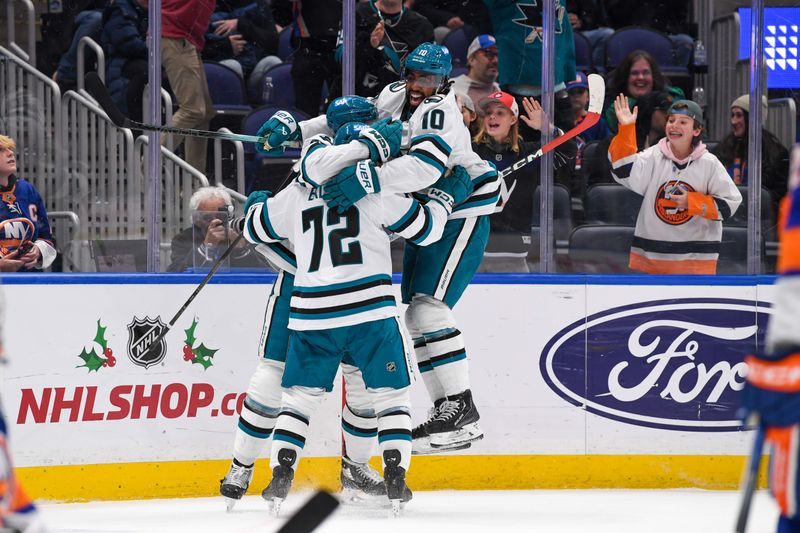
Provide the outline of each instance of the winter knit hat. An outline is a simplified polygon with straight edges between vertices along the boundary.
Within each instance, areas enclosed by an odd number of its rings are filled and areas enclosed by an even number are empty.
[[[742,109],[747,113],[749,113],[749,109],[750,101],[749,94],[745,94],[735,99],[731,105],[731,108],[738,107]],[[768,114],[768,102],[766,96],[762,94],[762,121],[766,121]]]

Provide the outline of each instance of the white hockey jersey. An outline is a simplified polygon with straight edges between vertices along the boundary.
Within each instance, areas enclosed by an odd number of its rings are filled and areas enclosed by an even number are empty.
[[[409,197],[398,195],[369,195],[344,214],[328,209],[319,188],[310,188],[295,182],[274,197],[251,207],[245,217],[244,234],[248,241],[256,244],[289,241],[295,249],[297,268],[290,308],[289,329],[312,330],[339,327],[398,316],[391,280],[390,238],[384,229],[394,232],[419,245],[426,245],[437,241],[441,236],[449,209],[435,199],[423,204]]]
[[[445,171],[459,165],[466,169],[473,181],[474,190],[471,196],[455,208],[449,218],[455,219],[494,213],[495,205],[499,199],[500,181],[494,168],[472,151],[469,130],[464,126],[460,108],[456,102],[454,91],[446,94],[437,94],[425,99],[408,119],[408,142],[406,154],[385,163],[377,169],[382,194],[402,193],[422,191],[437,181]],[[380,119],[389,115],[396,120],[405,119],[404,114],[406,103],[406,83],[401,81],[390,84],[384,88],[375,102]],[[300,123],[303,138],[329,132],[325,117],[321,116]]]
[[[742,196],[720,162],[700,144],[686,162],[677,162],[665,153],[666,139],[642,152],[636,153],[635,124],[620,127],[609,148],[609,158],[612,164],[612,174],[615,180],[643,197],[635,228],[629,266],[634,270],[658,274],[715,274],[722,234],[722,220],[731,216],[742,202]],[[680,186],[687,195],[688,209],[680,211],[673,208],[674,202],[669,199],[670,190]]]

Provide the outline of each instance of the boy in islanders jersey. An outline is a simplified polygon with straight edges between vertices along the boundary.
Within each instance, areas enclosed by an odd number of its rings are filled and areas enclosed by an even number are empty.
[[[440,237],[447,216],[455,204],[470,195],[472,183],[466,173],[458,173],[452,177],[439,179],[429,192],[430,200],[423,204],[409,197],[397,195],[373,195],[342,213],[327,207],[320,188],[310,188],[295,182],[272,198],[266,193],[254,193],[248,201],[243,231],[246,239],[256,244],[288,240],[295,249],[297,269],[289,314],[290,337],[282,381],[281,409],[275,422],[270,462],[274,477],[261,496],[272,502],[276,512],[288,493],[300,453],[304,447],[310,416],[322,400],[325,391],[332,390],[333,380],[340,363],[359,369],[377,415],[378,438],[383,460],[387,495],[395,512],[399,511],[400,502],[410,500],[411,494],[405,483],[405,473],[410,465],[411,441],[410,401],[408,393],[410,382],[405,344],[398,321],[396,304],[391,287],[391,264],[387,229],[421,246],[434,242]],[[319,135],[306,143],[332,144],[329,138]]]
[[[629,110],[624,95],[619,95],[614,102],[616,115],[619,122],[619,133],[612,139],[609,149],[609,158],[612,164],[612,175],[617,182],[644,197],[637,219],[629,263],[631,269],[654,274],[715,274],[722,233],[722,220],[733,215],[742,200],[741,194],[718,159],[707,151],[700,138],[704,124],[702,112],[697,104],[688,100],[675,101],[669,108],[666,129],[667,136],[645,151],[637,153],[635,126],[638,109]]]
[[[800,315],[800,148],[796,145],[792,153],[788,195],[781,204],[780,229],[780,249],[777,268],[779,276],[775,291],[776,297],[767,328],[765,349],[763,353],[747,357],[748,373],[743,395],[743,405],[747,414],[758,413],[766,443],[771,447],[769,474],[770,488],[781,510],[777,533],[800,533],[800,476],[797,471],[800,466],[800,375],[800,330],[797,326],[797,320]]]
[[[406,324],[413,338],[418,366],[434,406],[427,421],[415,428],[413,434],[415,454],[465,448],[483,436],[470,388],[466,347],[452,311],[480,264],[489,234],[489,218],[499,197],[500,181],[494,168],[472,151],[469,132],[463,124],[460,107],[447,81],[451,68],[451,59],[447,48],[426,42],[409,54],[406,61],[403,81],[394,83],[383,89],[376,102],[379,114],[408,122],[408,134],[404,136],[407,153],[378,167],[369,160],[345,170],[324,188],[329,206],[345,209],[369,193],[394,193],[424,190],[438,179],[444,171],[461,165],[470,176],[474,187],[472,195],[453,209],[439,243],[422,248],[408,242],[404,254],[402,290],[403,302],[409,304],[405,317]],[[280,119],[276,115],[266,122],[258,134],[268,140],[259,150],[276,151],[284,141],[305,138],[326,130],[325,119],[320,117],[296,124],[293,120]],[[345,438],[357,438],[345,430]]]

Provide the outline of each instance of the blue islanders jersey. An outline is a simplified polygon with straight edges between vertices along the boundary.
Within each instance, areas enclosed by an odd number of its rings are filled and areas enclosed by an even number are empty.
[[[0,187],[0,256],[5,256],[17,249],[23,242],[30,241],[43,240],[52,246],[53,242],[51,230],[43,201],[39,193],[33,185],[28,181],[11,176],[9,180],[9,186],[4,189]]]

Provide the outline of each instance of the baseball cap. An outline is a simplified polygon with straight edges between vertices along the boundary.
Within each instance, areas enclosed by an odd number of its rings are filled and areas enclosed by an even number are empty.
[[[679,114],[688,116],[692,118],[701,125],[705,125],[702,111],[698,104],[690,100],[679,100],[672,103],[667,112],[668,115],[673,114]]]
[[[467,57],[470,57],[471,55],[479,50],[496,47],[496,41],[493,35],[483,34],[477,36],[471,43],[468,48]]]
[[[486,107],[491,103],[498,102],[508,108],[514,113],[515,117],[519,117],[519,108],[517,103],[512,95],[501,91],[497,91],[480,100],[479,105],[481,109],[485,111]]]
[[[585,73],[578,71],[576,79],[571,81],[566,84],[566,89],[568,90],[576,88],[588,88],[588,84],[587,77]]]

